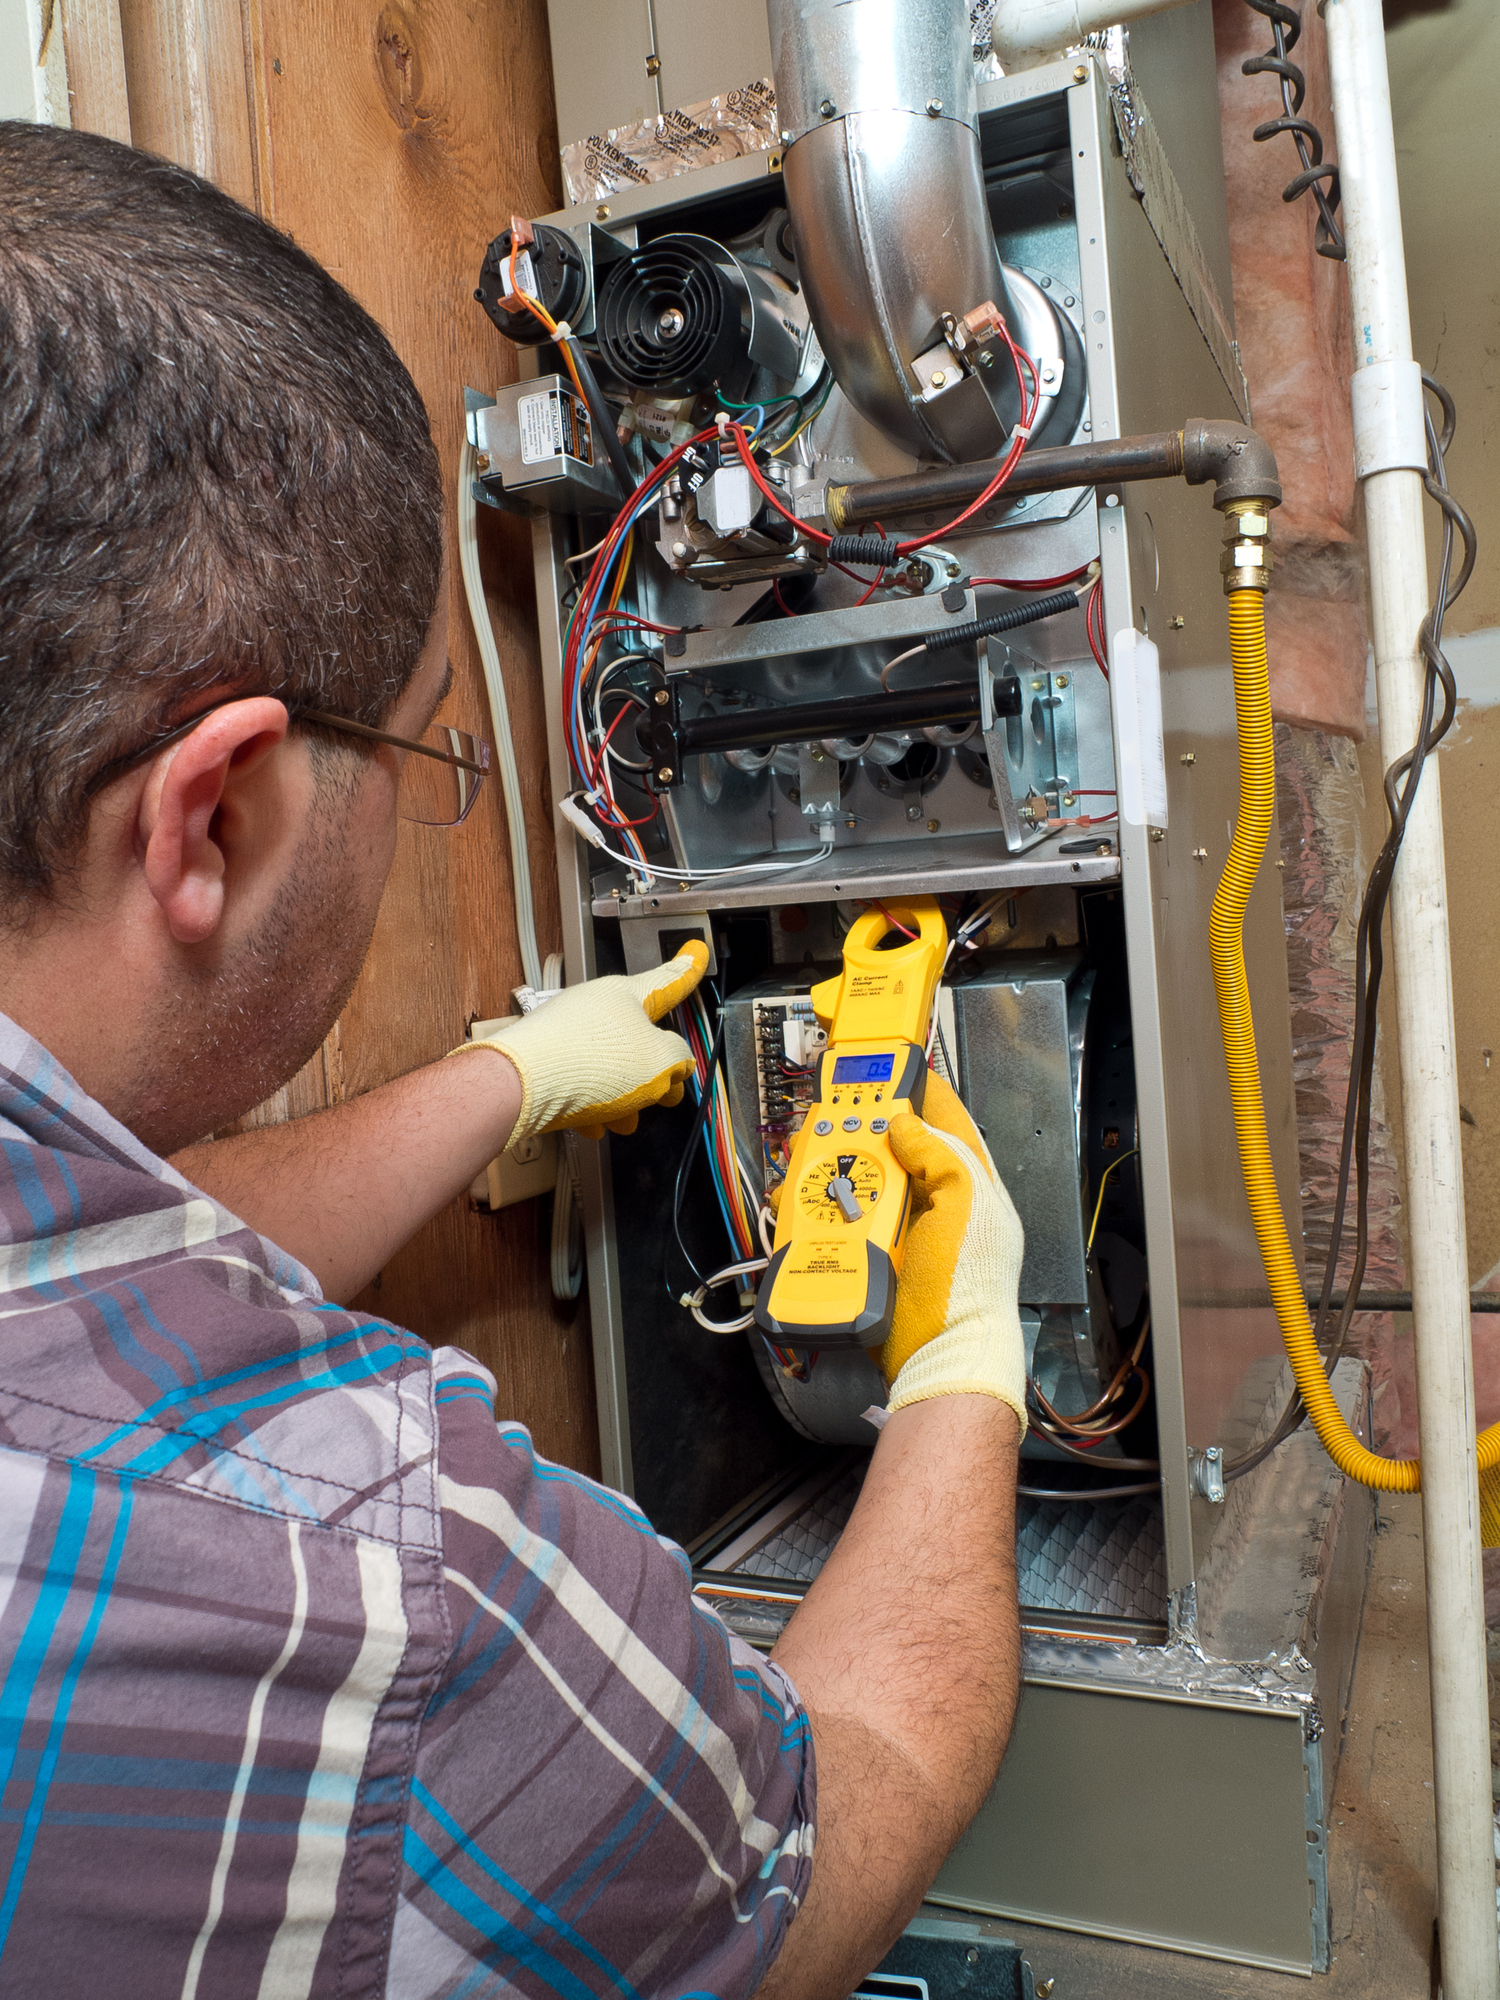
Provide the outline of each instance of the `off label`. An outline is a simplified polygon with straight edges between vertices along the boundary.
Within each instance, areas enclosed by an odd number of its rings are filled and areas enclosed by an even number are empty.
[[[517,408],[522,463],[530,465],[542,463],[562,455],[570,456],[587,465],[593,464],[591,435],[587,411],[572,394],[554,388],[519,398]]]

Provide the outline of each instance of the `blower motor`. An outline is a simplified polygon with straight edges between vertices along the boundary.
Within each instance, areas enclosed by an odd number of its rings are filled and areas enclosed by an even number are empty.
[[[787,383],[796,380],[808,329],[800,297],[777,275],[744,263],[713,239],[680,232],[659,237],[609,267],[598,289],[595,338],[602,363],[613,377],[633,388],[672,398],[718,388],[735,397],[744,390],[756,365]]]

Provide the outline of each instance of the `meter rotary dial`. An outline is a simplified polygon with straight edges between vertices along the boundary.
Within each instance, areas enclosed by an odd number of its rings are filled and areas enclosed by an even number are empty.
[[[856,1203],[859,1212],[867,1216],[877,1205],[884,1183],[884,1174],[878,1161],[866,1154],[850,1153],[824,1157],[804,1173],[797,1190],[797,1203],[801,1216],[813,1226],[833,1228],[846,1226],[854,1218],[846,1209]]]

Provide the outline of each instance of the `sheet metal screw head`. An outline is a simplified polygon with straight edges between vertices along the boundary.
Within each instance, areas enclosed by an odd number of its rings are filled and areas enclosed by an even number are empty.
[[[488,453],[478,453],[475,459],[475,469],[481,475],[487,474],[491,468],[491,460]]]
[[[978,1965],[980,1958],[980,1953],[977,1946],[971,1946],[966,1953],[966,1963],[970,1965]]]
[[[1054,1980],[1049,1978],[1037,1984],[1034,1990],[1037,1996],[1037,2000],[1050,2000],[1054,1987]]]
[[[670,697],[668,689],[663,688],[655,691],[653,698],[654,702],[658,705],[666,705],[669,701]]]
[[[675,774],[673,767],[669,766],[661,766],[657,772],[657,777],[660,783],[668,784],[673,781]]]
[[[825,119],[831,119],[836,113],[836,106],[833,100],[825,97],[819,104],[819,114]]]
[[[1149,836],[1152,842],[1157,843],[1164,841],[1165,837],[1165,830],[1158,827],[1153,827],[1149,829]]]
[[[1089,73],[1087,65],[1079,64],[1073,69],[1073,79],[1077,84],[1087,81]]]
[[[1069,686],[1070,682],[1070,677],[1066,674],[1054,675],[1054,684],[1058,689],[1063,689]]]
[[[907,806],[906,813],[909,820],[918,820],[921,816],[921,812],[919,807],[915,806]]]
[[[940,821],[934,818],[927,821],[927,830],[930,834],[935,833],[940,830]]]
[[[1190,767],[1195,765],[1196,759],[1194,752],[1189,751],[1180,754],[1180,763],[1184,766]]]
[[[1208,857],[1206,848],[1202,847],[1196,847],[1192,850],[1193,858],[1201,863],[1207,860]]]
[[[645,69],[648,77],[655,78],[660,74],[661,62],[659,55],[652,53],[645,58]]]
[[[611,211],[607,204],[601,204],[596,209],[596,219],[601,222],[606,221],[610,218]]]
[[[925,108],[928,116],[934,118],[940,116],[943,110],[943,100],[934,97],[927,100]]]
[[[783,146],[790,146],[793,142],[794,135],[791,128],[782,128],[779,135],[780,141]]]
[[[1185,629],[1185,618],[1180,615],[1175,615],[1169,620],[1170,629],[1177,630]]]

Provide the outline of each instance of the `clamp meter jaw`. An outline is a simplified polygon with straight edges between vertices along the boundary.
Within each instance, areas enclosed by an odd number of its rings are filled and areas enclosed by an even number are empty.
[[[795,1350],[879,1346],[889,1334],[910,1209],[909,1179],[889,1146],[889,1123],[905,1111],[921,1112],[925,1088],[927,1030],[947,947],[946,927],[934,900],[918,897],[860,917],[846,937],[842,974],[812,989],[813,1010],[829,1028],[829,1046],[819,1059],[817,1090],[793,1146],[779,1206],[775,1246],[754,1306],[756,1326],[777,1344]],[[905,929],[911,938],[893,949],[881,949],[882,939]]]

